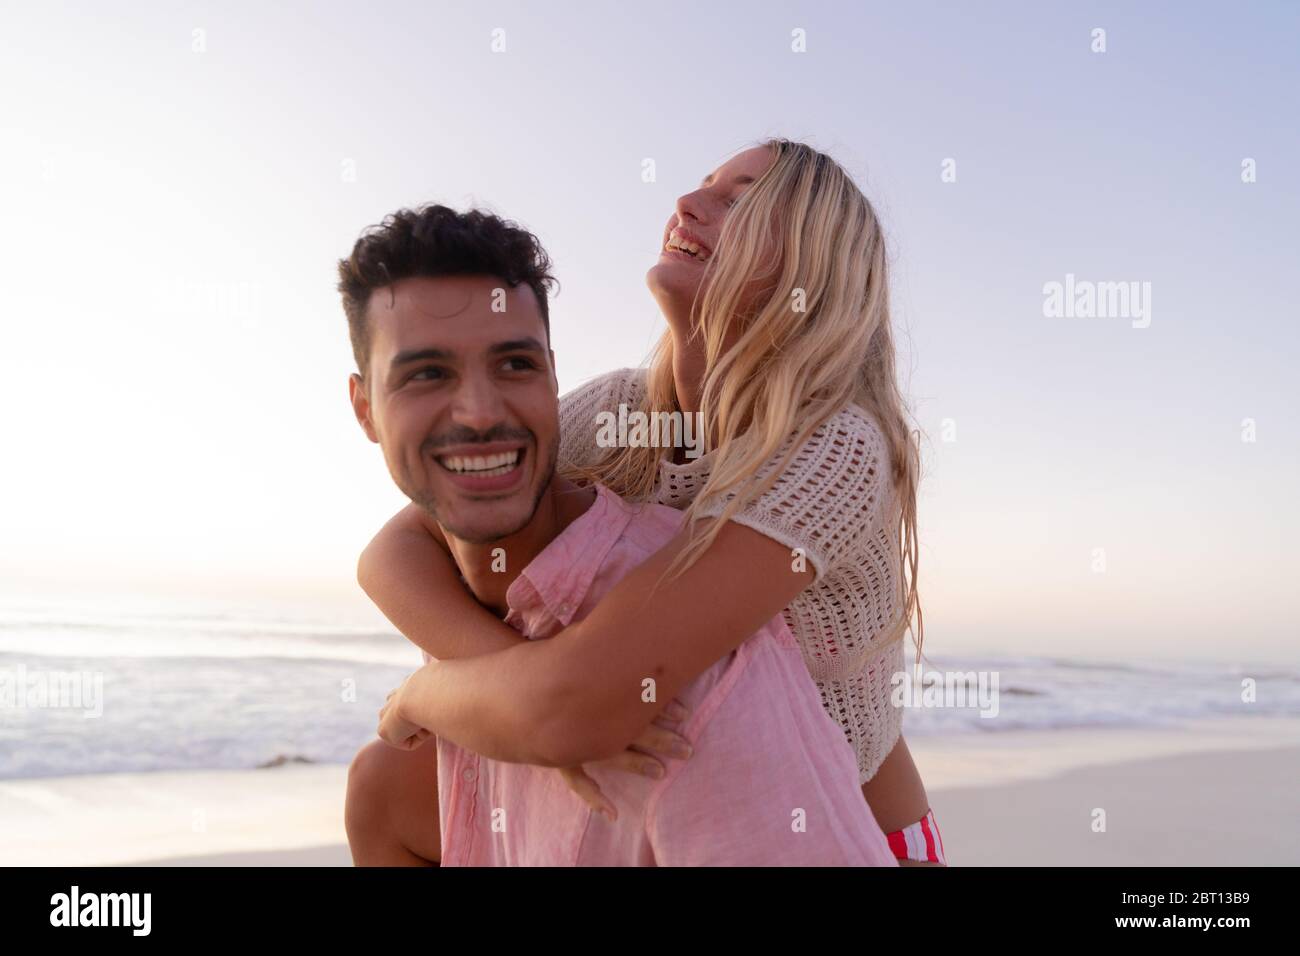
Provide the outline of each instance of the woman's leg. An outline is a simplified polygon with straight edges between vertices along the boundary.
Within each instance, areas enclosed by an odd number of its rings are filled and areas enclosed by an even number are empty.
[[[431,738],[414,750],[397,749],[379,740],[369,743],[358,752],[349,769],[345,813],[345,825],[355,866],[438,866],[441,855],[436,741]]]

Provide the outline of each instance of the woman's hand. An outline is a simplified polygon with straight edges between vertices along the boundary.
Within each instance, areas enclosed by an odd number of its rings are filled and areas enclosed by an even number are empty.
[[[400,687],[389,693],[385,704],[379,712],[378,736],[390,745],[402,750],[413,750],[425,742],[431,735],[429,731],[401,717],[399,704],[402,690],[408,685],[405,681]]]
[[[673,757],[686,760],[692,753],[689,741],[674,730],[690,712],[678,701],[674,700],[656,720],[623,752],[611,758],[582,765],[557,769],[569,788],[595,811],[603,814],[612,822],[617,819],[617,808],[603,793],[598,785],[586,772],[586,768],[599,767],[637,773],[655,779],[662,778],[667,771],[662,758]]]

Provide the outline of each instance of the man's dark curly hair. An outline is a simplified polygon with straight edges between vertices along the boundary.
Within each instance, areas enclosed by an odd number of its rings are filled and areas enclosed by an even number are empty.
[[[548,294],[556,284],[550,260],[537,237],[514,223],[477,209],[462,213],[442,205],[428,204],[415,209],[402,209],[386,217],[380,225],[365,229],[348,258],[338,261],[338,290],[342,296],[355,359],[362,376],[366,374],[370,350],[366,309],[372,293],[405,278],[474,275],[496,276],[513,288],[524,282],[531,287],[538,301],[549,344]]]

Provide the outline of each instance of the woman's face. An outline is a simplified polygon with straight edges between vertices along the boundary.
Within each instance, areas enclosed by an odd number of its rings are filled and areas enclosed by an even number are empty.
[[[647,274],[647,283],[668,319],[686,316],[699,289],[706,265],[718,241],[724,220],[730,208],[740,197],[774,162],[774,156],[768,148],[760,146],[741,152],[704,178],[699,188],[680,197],[664,231],[658,260]]]

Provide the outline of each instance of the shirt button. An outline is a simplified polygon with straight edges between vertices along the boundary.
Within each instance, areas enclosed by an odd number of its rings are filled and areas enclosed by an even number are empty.
[[[463,779],[467,782],[471,782],[475,779],[476,775],[474,768],[470,767],[466,767],[462,772]]]

